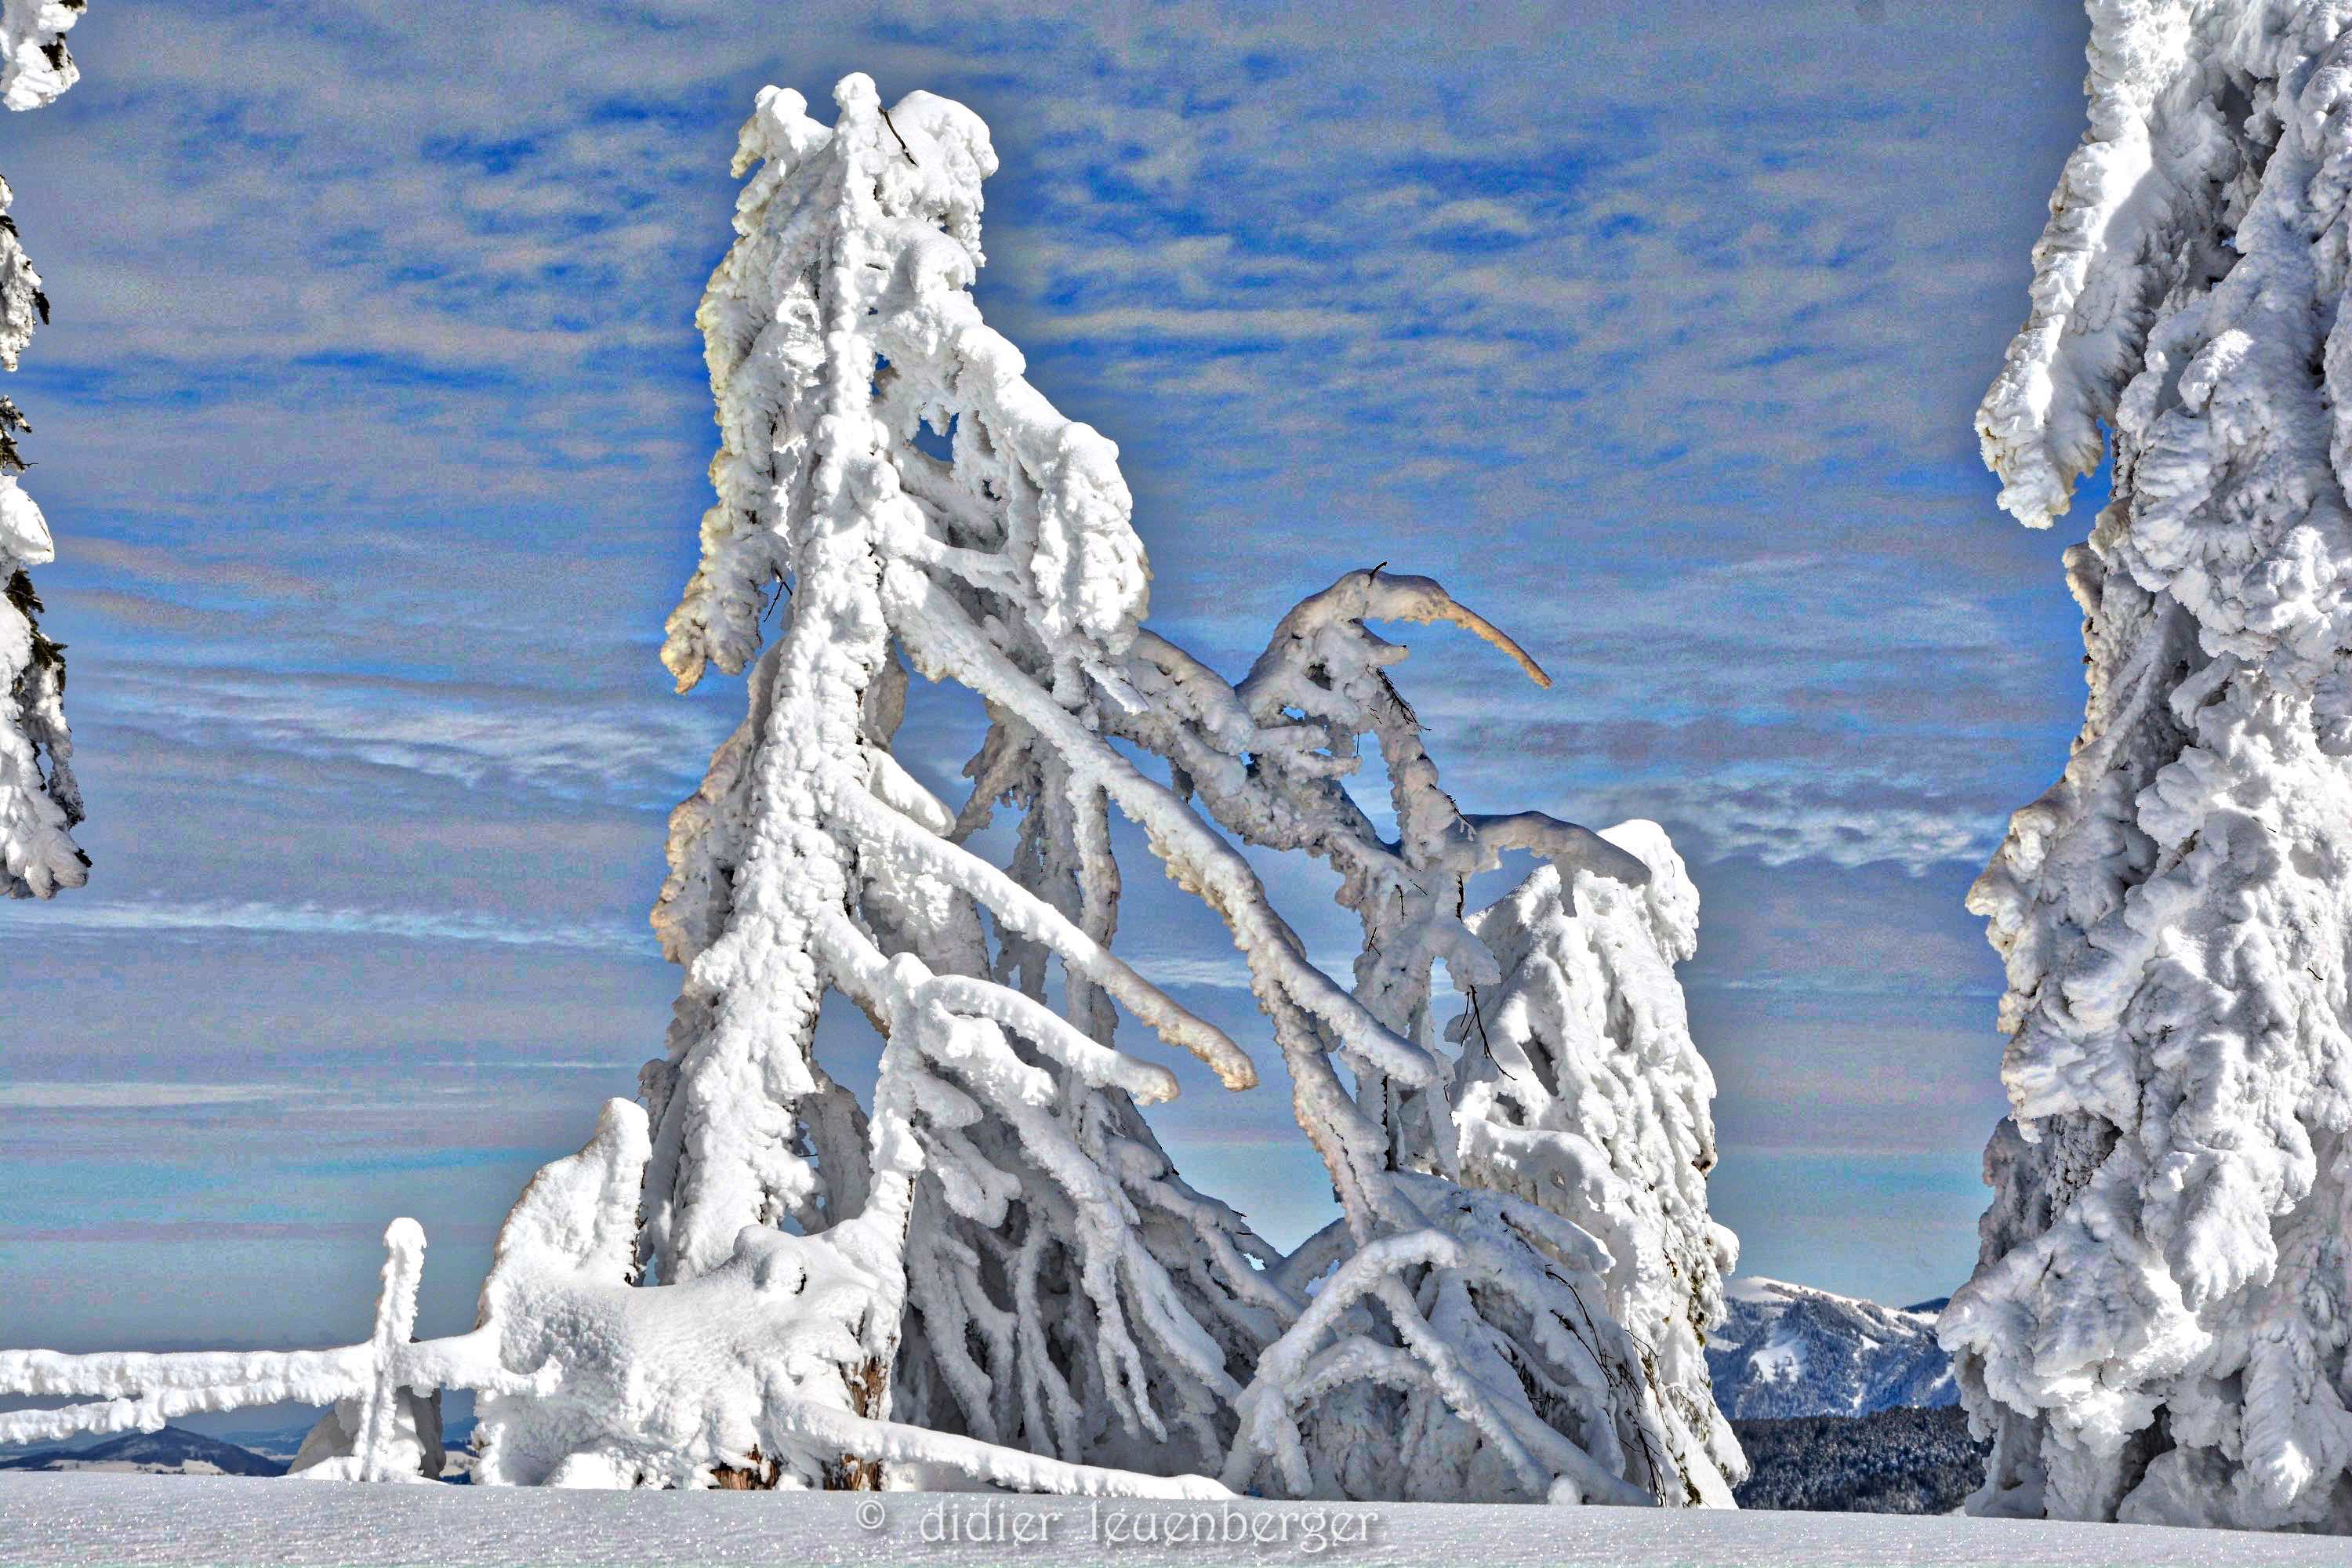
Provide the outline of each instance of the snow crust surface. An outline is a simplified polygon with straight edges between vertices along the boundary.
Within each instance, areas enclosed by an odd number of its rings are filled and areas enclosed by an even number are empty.
[[[374,1488],[331,1482],[302,1487],[237,1479],[83,1476],[0,1475],[0,1562],[28,1564],[930,1564],[1064,1563],[1164,1568],[1185,1564],[1337,1563],[1458,1568],[1622,1564],[1640,1568],[1887,1568],[1891,1565],[2001,1564],[2008,1568],[2285,1568],[2344,1563],[2342,1543],[2308,1537],[1987,1519],[1616,1509],[1538,1510],[1450,1504],[1149,1503],[909,1493],[868,1494],[553,1491],[444,1487]],[[1200,1536],[1247,1531],[1253,1538],[1229,1544]],[[1003,1531],[1001,1538],[971,1541],[973,1530]],[[967,1538],[943,1540],[952,1520]]]

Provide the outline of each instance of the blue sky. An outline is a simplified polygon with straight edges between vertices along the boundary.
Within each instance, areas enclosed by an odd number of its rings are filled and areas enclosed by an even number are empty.
[[[759,5],[100,0],[72,37],[84,81],[53,108],[0,121],[0,162],[56,310],[12,383],[61,557],[39,580],[68,657],[91,884],[50,904],[0,906],[0,1342],[69,1347],[341,1338],[363,1332],[383,1221],[414,1213],[433,1237],[426,1327],[465,1322],[498,1218],[534,1164],[575,1144],[660,1041],[675,984],[643,920],[660,875],[663,817],[741,710],[738,681],[675,698],[654,649],[691,558],[713,432],[692,307],[729,235],[734,128],[766,81],[824,102],[846,69],[971,103],[998,145],[979,300],[1051,398],[1118,441],[1155,571],[1153,625],[1236,674],[1288,602],[1373,561],[1441,577],[1545,660],[1556,689],[1516,686],[1475,642],[1423,631],[1401,676],[1465,806],[1664,822],[1703,890],[1702,955],[1686,973],[1696,1030],[1721,1081],[1717,1214],[1744,1235],[1748,1269],[1902,1301],[1948,1292],[1973,1261],[1979,1148],[1999,1110],[1998,965],[1959,900],[2014,809],[2054,777],[2080,714],[2078,626],[2056,563],[2086,519],[2032,536],[1994,512],[1969,415],[2024,307],[2028,254],[2060,161],[2080,133],[2083,20],[2073,4],[1239,7]],[[1229,1097],[1194,1074],[1163,1123],[1186,1166],[1283,1237],[1313,1221],[1315,1183],[1279,1088]],[[1127,934],[1201,1005],[1248,1026],[1228,947],[1153,877],[1131,874]],[[911,725],[944,784],[974,715],[932,693]],[[1338,945],[1319,871],[1285,868],[1276,896]]]

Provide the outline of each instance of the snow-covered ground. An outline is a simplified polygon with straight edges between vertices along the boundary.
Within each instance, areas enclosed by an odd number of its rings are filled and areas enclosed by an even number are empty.
[[[1184,1504],[955,1494],[825,1494],[500,1489],[83,1474],[0,1476],[0,1561],[15,1563],[292,1563],[580,1564],[1088,1563],[1129,1566],[1315,1561],[1355,1564],[1707,1564],[1710,1568],[1972,1563],[2070,1568],[2207,1564],[2234,1568],[2352,1563],[2352,1546],[2336,1539],[2117,1526],[1889,1516],[1457,1505]]]

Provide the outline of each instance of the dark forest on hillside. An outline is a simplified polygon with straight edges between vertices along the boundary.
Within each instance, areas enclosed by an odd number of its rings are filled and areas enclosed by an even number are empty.
[[[1934,1514],[1952,1513],[1982,1480],[1988,1445],[1970,1438],[1964,1411],[1949,1406],[1931,1409],[1895,1408],[1859,1417],[1826,1416],[1735,1421],[1734,1427],[1754,1469],[1735,1495],[1743,1509]]]

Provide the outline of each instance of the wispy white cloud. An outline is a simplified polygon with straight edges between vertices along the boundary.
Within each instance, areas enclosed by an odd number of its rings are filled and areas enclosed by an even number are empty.
[[[689,788],[730,723],[707,704],[616,703],[579,694],[373,677],[275,673],[262,670],[133,668],[94,689],[89,715],[184,744],[355,763],[477,786],[496,784],[511,796],[541,795],[667,808]]]
[[[28,1110],[137,1110],[189,1109],[273,1101],[301,1094],[300,1089],[280,1083],[220,1083],[155,1081],[81,1082],[20,1080],[0,1082],[0,1109]]]
[[[37,905],[15,901],[0,903],[0,929],[28,934],[65,931],[172,934],[215,933],[387,937],[408,941],[556,948],[617,953],[644,953],[655,948],[651,936],[618,923],[532,922],[467,911],[337,908],[259,901],[213,901],[110,900],[99,896]]]

